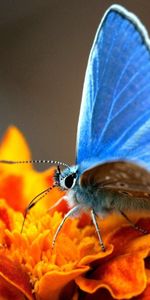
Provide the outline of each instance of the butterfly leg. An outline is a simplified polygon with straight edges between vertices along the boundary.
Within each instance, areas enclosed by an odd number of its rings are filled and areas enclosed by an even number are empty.
[[[94,210],[92,208],[91,213],[91,215],[93,223],[95,227],[98,237],[99,241],[102,251],[105,251],[106,250],[102,239],[100,231],[96,218],[96,214]]]
[[[136,230],[144,234],[148,234],[149,232],[141,227],[133,223],[124,212],[120,210],[121,215],[128,221],[128,224],[129,222],[131,226]]]
[[[81,205],[76,205],[78,206],[73,207],[64,217],[62,221],[58,227],[54,235],[52,242],[52,249],[54,248],[57,237],[60,231],[64,224],[67,219],[80,211],[81,207]]]

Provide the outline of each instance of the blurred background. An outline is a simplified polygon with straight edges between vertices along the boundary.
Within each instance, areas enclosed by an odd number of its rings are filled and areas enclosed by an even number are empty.
[[[61,160],[70,164],[74,163],[75,157],[76,131],[84,77],[87,61],[91,45],[97,28],[102,16],[107,8],[114,3],[113,1],[95,0],[43,0],[33,0],[19,1],[4,0],[0,2],[0,135],[2,135],[9,125],[13,124],[20,128],[25,135],[32,151],[32,155],[34,159],[53,159]],[[145,0],[116,1],[137,14],[150,32],[150,1]]]

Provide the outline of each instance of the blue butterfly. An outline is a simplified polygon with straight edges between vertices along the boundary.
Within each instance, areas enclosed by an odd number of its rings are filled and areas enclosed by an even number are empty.
[[[97,220],[97,215],[101,216],[115,211],[121,213],[131,224],[131,222],[123,211],[150,210],[150,175],[149,171],[150,167],[150,43],[147,32],[137,17],[121,6],[117,5],[113,5],[106,12],[99,26],[89,57],[85,78],[77,135],[76,165],[71,167],[63,163],[51,161],[30,161],[34,163],[39,162],[58,163],[58,168],[55,175],[55,186],[59,187],[67,191],[68,204],[73,207],[66,215],[56,231],[53,241],[53,247],[60,231],[64,223],[67,218],[84,210],[89,210],[98,235],[99,240],[102,250],[105,250]],[[30,202],[27,211],[34,206],[36,202],[40,200],[39,196],[48,192],[50,188],[38,195]],[[145,230],[132,224],[136,230],[137,229],[145,233]],[[59,165],[63,164],[66,168],[61,172]],[[10,163],[19,163],[9,161],[1,160],[1,162]]]
[[[113,211],[119,212],[129,221],[128,217],[125,215],[124,210],[145,210],[150,209],[150,173],[143,166],[150,170],[150,43],[147,32],[144,27],[135,15],[129,12],[121,6],[117,5],[113,5],[106,12],[98,28],[89,58],[86,72],[79,119],[77,135],[77,150],[76,165],[70,168],[66,168],[62,173],[58,171],[56,175],[56,181],[57,185],[64,189],[68,190],[68,200],[73,206],[63,220],[57,230],[53,240],[53,246],[57,236],[66,219],[82,210],[90,210],[92,219],[96,229],[102,249],[105,249],[97,222],[96,215],[104,215]],[[135,228],[144,232],[144,230],[133,224]]]

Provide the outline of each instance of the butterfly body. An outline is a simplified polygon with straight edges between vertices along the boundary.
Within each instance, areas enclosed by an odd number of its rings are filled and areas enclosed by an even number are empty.
[[[95,211],[96,215],[103,216],[114,211],[118,212],[123,211],[133,211],[150,210],[150,172],[137,165],[130,162],[124,161],[116,161],[114,162],[108,162],[101,164],[97,165],[91,169],[89,169],[82,174],[79,174],[80,166],[74,166],[66,169],[61,173],[57,179],[56,185],[63,189],[67,191],[67,197],[69,206],[73,207],[74,206],[80,205],[80,211],[87,211],[92,208]]]

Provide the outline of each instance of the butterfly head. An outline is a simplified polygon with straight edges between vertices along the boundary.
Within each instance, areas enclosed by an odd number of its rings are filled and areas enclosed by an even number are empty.
[[[74,166],[66,168],[62,171],[61,171],[59,166],[58,166],[54,176],[55,184],[57,186],[64,190],[72,189],[75,185],[77,181],[78,177],[78,167],[76,166]]]

